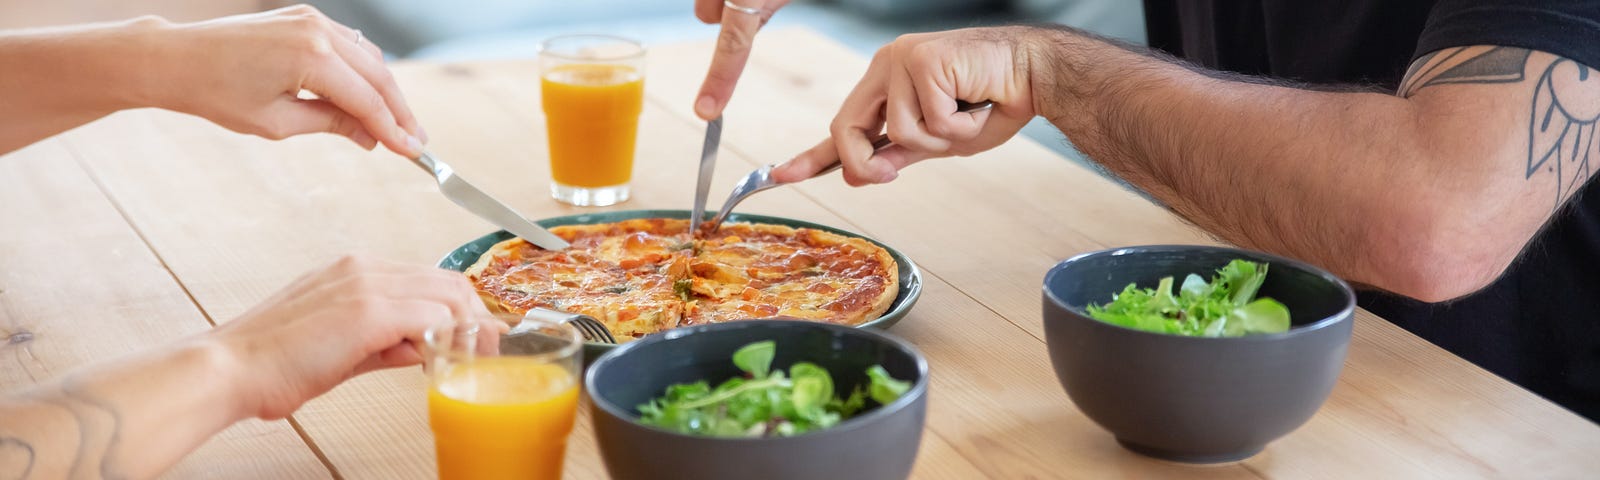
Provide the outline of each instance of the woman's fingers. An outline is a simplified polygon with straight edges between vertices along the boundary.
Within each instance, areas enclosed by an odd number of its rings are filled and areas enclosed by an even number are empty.
[[[717,118],[725,108],[747,63],[756,33],[789,0],[731,0],[732,6],[720,0],[697,0],[695,7],[696,17],[707,23],[721,23],[721,30],[708,72],[696,100],[694,108],[697,115],[706,120]]]
[[[721,20],[724,4],[722,0],[696,0],[694,7],[695,14],[698,19],[707,24],[718,24]]]
[[[361,123],[361,122],[327,101],[316,99],[300,99],[285,94],[282,98],[273,104],[265,114],[276,119],[276,134],[279,138],[302,134],[324,132],[345,136],[364,149],[370,150],[376,147],[377,142]]]
[[[403,93],[383,60],[382,53],[369,41],[365,41],[357,31],[328,19],[326,23],[328,32],[333,38],[331,42],[336,53],[382,97],[401,128],[425,143],[426,139],[407,103]]]
[[[377,139],[392,151],[404,155],[414,157],[421,154],[421,141],[400,127],[385,98],[348,63],[336,55],[331,55],[315,64],[307,74],[301,86],[338,107],[346,113],[355,118]]]

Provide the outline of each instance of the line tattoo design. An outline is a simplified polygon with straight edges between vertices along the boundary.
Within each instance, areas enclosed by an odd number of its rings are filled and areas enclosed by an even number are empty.
[[[1558,208],[1587,181],[1592,172],[1591,160],[1597,145],[1595,140],[1597,123],[1600,119],[1600,105],[1566,101],[1583,88],[1596,88],[1596,84],[1590,82],[1590,67],[1558,56],[1542,67],[1530,64],[1532,50],[1498,46],[1477,46],[1445,49],[1419,57],[1407,72],[1400,89],[1401,96],[1408,97],[1429,86],[1449,84],[1494,84],[1521,83],[1526,80],[1525,72],[1535,70],[1540,72],[1534,84],[1527,125],[1527,155],[1523,178],[1530,180],[1542,173],[1553,175],[1556,185],[1553,210]]]
[[[30,475],[35,462],[35,454],[33,446],[28,442],[16,437],[0,437],[0,479],[27,479]],[[11,469],[8,465],[16,465],[15,470]]]

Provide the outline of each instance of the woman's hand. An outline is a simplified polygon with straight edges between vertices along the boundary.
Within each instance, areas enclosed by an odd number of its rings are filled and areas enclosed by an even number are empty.
[[[729,6],[724,0],[695,0],[695,15],[706,24],[721,24],[721,31],[710,67],[696,100],[695,113],[703,119],[709,120],[719,117],[729,101],[748,58],[756,33],[779,9],[788,4],[790,0],[730,0],[733,6]]]
[[[236,355],[241,372],[237,391],[247,413],[270,420],[287,416],[306,401],[329,390],[346,379],[373,370],[419,363],[424,331],[440,323],[485,321],[488,312],[465,277],[456,272],[349,256],[298,280],[239,318],[222,325],[208,334]],[[497,321],[482,331],[492,336],[504,330],[506,325]]]
[[[312,7],[303,5],[261,13],[235,16],[188,24],[172,24],[143,30],[152,56],[145,62],[143,86],[149,105],[201,116],[232,130],[274,139],[315,132],[328,132],[346,136],[367,150],[380,143],[398,154],[416,156],[427,139],[406,103],[378,48],[355,31],[330,19]]]
[[[843,161],[845,181],[855,186],[892,181],[902,167],[929,158],[972,155],[998,146],[1016,134],[1036,114],[1023,27],[1000,27],[905,35],[878,51],[861,81],[847,97],[830,127],[830,137],[771,172],[775,179],[786,184],[807,179],[836,160]],[[992,101],[995,108],[969,113],[957,112],[957,99],[969,102]],[[883,130],[895,144],[875,152],[871,141]]]

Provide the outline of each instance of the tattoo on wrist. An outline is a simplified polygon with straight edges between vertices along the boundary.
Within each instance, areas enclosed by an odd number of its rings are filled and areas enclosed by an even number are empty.
[[[1578,102],[1582,89],[1595,89],[1600,83],[1590,78],[1592,73],[1588,66],[1555,55],[1548,61],[1536,60],[1529,49],[1499,46],[1474,46],[1450,48],[1427,54],[1413,62],[1398,90],[1401,97],[1409,97],[1428,87],[1455,84],[1514,84],[1527,82],[1526,71],[1539,74],[1533,85],[1527,120],[1527,153],[1523,179],[1532,181],[1536,176],[1551,175],[1555,181],[1553,210],[1558,208],[1588,180],[1592,172],[1590,160],[1597,145],[1595,137],[1600,111],[1596,106]]]

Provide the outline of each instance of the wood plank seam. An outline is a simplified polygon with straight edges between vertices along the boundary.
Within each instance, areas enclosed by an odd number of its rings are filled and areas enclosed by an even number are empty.
[[[309,435],[301,425],[300,422],[291,415],[285,419],[308,446],[314,455],[328,470],[334,480],[344,480],[343,476],[335,466],[319,445],[314,442]]]
[[[155,247],[142,229],[124,207],[122,203],[105,184],[99,174],[82,158],[82,154],[69,139],[63,139],[62,144],[65,150],[69,152],[74,161],[87,175],[96,187],[128,225],[140,241],[168,274],[194,307],[213,328],[218,324],[212,316],[196,298],[186,284],[170,266],[165,258]]]
[[[1024,327],[1015,320],[1001,313],[963,289],[958,285],[945,279],[925,265],[917,264],[924,274],[939,279],[970,300],[1021,330],[1025,334],[1043,343],[1043,338],[1036,335],[1029,329]],[[851,229],[869,237],[875,237],[869,230],[849,220],[848,216],[841,212],[835,210],[827,204],[804,190],[795,188],[794,192],[810,201],[829,213],[850,223]],[[667,106],[663,100],[646,97],[647,102],[654,103],[672,116],[677,117],[694,127],[700,125],[697,120],[683,117]],[[731,144],[725,143],[719,147],[748,163],[753,157]],[[1102,249],[1106,247],[1097,243]]]
[[[955,448],[956,443],[951,441],[949,438],[930,426],[925,425],[922,431],[926,434],[930,434],[936,437],[945,444],[950,446],[950,449],[974,468],[982,472],[986,478],[999,480],[991,473],[980,466],[985,464],[980,462],[963,449]]]
[[[167,261],[151,242],[143,230],[103,181],[99,174],[82,157],[81,152],[76,149],[72,141],[64,139],[61,143],[71,156],[73,160],[85,173],[100,192],[124,220],[140,241],[168,274],[192,305],[213,328],[217,327],[217,322],[206,308],[197,299],[188,286],[170,266]],[[335,480],[343,480],[342,476],[321,449],[291,415],[285,419],[307,447]]]

